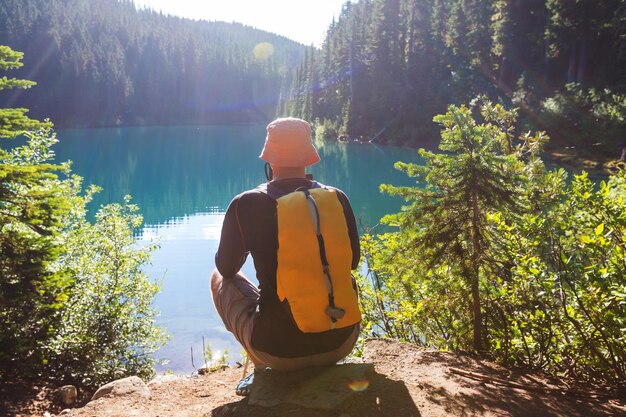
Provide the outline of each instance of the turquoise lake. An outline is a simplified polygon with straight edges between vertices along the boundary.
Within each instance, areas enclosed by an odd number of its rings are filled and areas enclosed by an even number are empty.
[[[155,299],[155,305],[160,314],[157,322],[166,328],[171,336],[170,342],[155,355],[169,362],[156,368],[159,373],[169,370],[186,375],[202,365],[203,338],[217,355],[227,348],[231,361],[240,359],[241,347],[224,328],[213,306],[208,283],[218,245],[224,213],[232,197],[265,181],[262,161],[258,159],[265,137],[265,126],[204,126],[200,127],[151,127],[96,129],[68,129],[58,131],[59,144],[55,145],[56,161],[72,161],[73,171],[83,177],[85,186],[95,184],[104,188],[90,206],[93,211],[102,204],[121,201],[125,195],[131,195],[144,217],[144,224],[138,236],[139,243],[157,238],[161,246],[153,255],[151,264],[146,267],[147,274],[162,284],[162,290]],[[365,227],[375,226],[383,215],[398,211],[403,203],[402,199],[381,194],[378,189],[380,184],[409,185],[415,183],[392,166],[396,161],[415,162],[420,160],[415,149],[318,141],[316,145],[322,161],[309,169],[316,180],[343,189],[349,197],[362,232]],[[252,261],[250,257],[242,270],[250,277],[255,277]]]

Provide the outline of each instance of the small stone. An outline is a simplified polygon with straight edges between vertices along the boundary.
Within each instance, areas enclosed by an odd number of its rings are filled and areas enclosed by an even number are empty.
[[[76,403],[77,399],[77,390],[75,386],[71,385],[66,385],[58,388],[57,393],[62,404],[66,406],[70,406]]]
[[[65,409],[60,412],[59,416],[69,415],[71,413],[70,409]]]

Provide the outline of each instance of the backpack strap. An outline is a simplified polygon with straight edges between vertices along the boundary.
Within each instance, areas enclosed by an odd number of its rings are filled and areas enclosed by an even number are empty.
[[[305,190],[296,190],[304,193],[309,208],[316,233],[319,249],[320,257],[323,268],[324,279],[328,294],[328,298],[329,304],[326,309],[326,313],[330,318],[332,323],[331,328],[335,328],[336,320],[343,318],[345,314],[345,310],[341,308],[336,307],[334,297],[334,293],[332,279],[330,274],[329,265],[327,258],[323,236],[321,232],[319,211],[316,203],[313,197],[308,190],[304,189]]]

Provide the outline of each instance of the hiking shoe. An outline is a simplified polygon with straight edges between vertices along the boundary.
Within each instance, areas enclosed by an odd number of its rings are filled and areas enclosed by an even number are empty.
[[[236,387],[235,391],[237,395],[242,396],[247,396],[249,395],[251,391],[252,385],[254,382],[254,378],[256,371],[255,371],[240,380]]]

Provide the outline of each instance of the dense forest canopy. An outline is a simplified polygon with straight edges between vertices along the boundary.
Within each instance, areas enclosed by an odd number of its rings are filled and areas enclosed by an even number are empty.
[[[304,61],[291,77],[289,99],[282,103],[281,112],[322,121],[330,134],[424,145],[425,139],[437,139],[438,133],[432,116],[445,112],[448,103],[465,104],[479,94],[522,109],[522,122],[547,131],[555,142],[585,147],[601,142],[604,151],[614,152],[624,145],[626,102],[626,3],[622,0],[361,0],[346,3],[339,18],[331,24],[321,50],[308,48]]]
[[[269,120],[274,116],[284,72],[298,64],[303,54],[304,46],[282,37],[236,23],[198,21],[169,16],[149,10],[137,10],[131,0],[3,0],[0,4],[0,42],[24,53],[24,69],[16,75],[35,81],[46,88],[33,88],[28,94],[18,91],[2,95],[3,107],[29,107],[34,117],[49,117],[59,126],[100,126],[105,125],[247,123]]]

